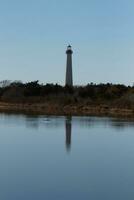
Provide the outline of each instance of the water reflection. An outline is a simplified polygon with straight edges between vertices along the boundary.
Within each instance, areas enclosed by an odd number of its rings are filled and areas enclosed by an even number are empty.
[[[72,117],[70,116],[71,117],[66,117],[65,122],[66,137],[66,150],[69,151],[71,150],[71,139],[72,125]]]
[[[21,122],[25,121],[25,123],[26,127],[32,129],[30,128],[37,129],[43,126],[51,129],[52,128],[56,127],[54,128],[62,127],[64,124],[65,122],[65,126],[68,133],[70,128],[71,131],[71,124],[74,123],[79,126],[81,127],[82,126],[92,128],[92,127],[101,126],[110,127],[118,129],[123,129],[129,127],[134,127],[134,118],[128,118],[124,119],[122,118],[102,117],[90,117],[86,116],[80,117],[74,117],[55,116],[35,115],[16,114],[8,113],[1,113],[0,116],[0,123],[11,124],[19,125],[24,124]]]
[[[35,115],[16,114],[8,113],[10,114],[1,113],[0,116],[0,126],[4,125],[7,126],[24,126],[29,129],[33,129],[37,132],[38,132],[40,128],[50,130],[62,130],[62,134],[65,134],[65,147],[68,153],[71,149],[71,140],[72,128],[72,124],[74,124],[74,132],[78,127],[78,131],[81,127],[87,128],[89,130],[92,128],[103,128],[110,128],[115,129],[121,132],[125,129],[129,128],[128,127],[133,129],[134,127],[134,118],[129,118],[124,119],[120,118],[100,117],[85,117],[87,116],[79,117],[72,116],[68,117],[62,116],[55,116]]]
[[[34,115],[36,116],[27,115],[26,118],[26,127],[36,129],[38,129],[40,124],[39,120],[39,116]]]
[[[111,118],[97,117],[59,117],[24,115],[12,115],[0,114],[0,157],[1,161],[0,180],[1,191],[0,196],[2,200],[8,200],[12,199],[27,200],[48,199],[53,200],[62,199],[66,200],[97,199],[109,200],[118,199],[124,200],[129,199],[134,199],[134,194],[133,190],[134,186],[134,175],[133,171],[134,167],[134,147],[133,143],[134,139],[134,120],[124,120]],[[75,137],[72,145],[71,136]],[[119,134],[118,127],[122,127],[122,128]]]

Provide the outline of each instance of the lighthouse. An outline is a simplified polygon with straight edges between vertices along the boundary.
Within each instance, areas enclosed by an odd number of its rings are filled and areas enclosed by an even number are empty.
[[[72,47],[69,45],[67,48],[66,52],[67,56],[66,71],[66,76],[65,85],[67,86],[71,86],[72,88],[73,84],[73,80],[72,69],[72,53],[73,55]]]

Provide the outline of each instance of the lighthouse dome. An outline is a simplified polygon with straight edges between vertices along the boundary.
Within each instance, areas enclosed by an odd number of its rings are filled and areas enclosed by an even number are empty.
[[[68,45],[66,53],[68,54],[72,54],[73,53],[71,45]]]

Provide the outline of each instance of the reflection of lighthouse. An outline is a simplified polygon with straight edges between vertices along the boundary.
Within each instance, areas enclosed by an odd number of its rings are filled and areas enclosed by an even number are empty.
[[[69,151],[71,147],[71,138],[72,124],[72,117],[67,117],[66,120],[65,124],[66,122],[65,127],[66,125],[66,147],[67,151]]]
[[[67,48],[66,55],[67,53],[67,58],[66,73],[66,80],[65,85],[72,86],[73,86],[73,82],[72,67],[72,56],[73,52],[71,47],[70,44]]]

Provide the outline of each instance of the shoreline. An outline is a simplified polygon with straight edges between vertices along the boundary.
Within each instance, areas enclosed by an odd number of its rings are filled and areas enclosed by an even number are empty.
[[[12,103],[0,102],[0,112],[11,113],[22,113],[42,115],[47,115],[68,116],[66,115],[75,116],[100,116],[119,117],[129,117],[134,118],[134,110],[129,108],[122,108],[110,107],[103,105],[91,105],[87,106],[83,105],[65,105],[63,106],[58,104],[48,103]]]

